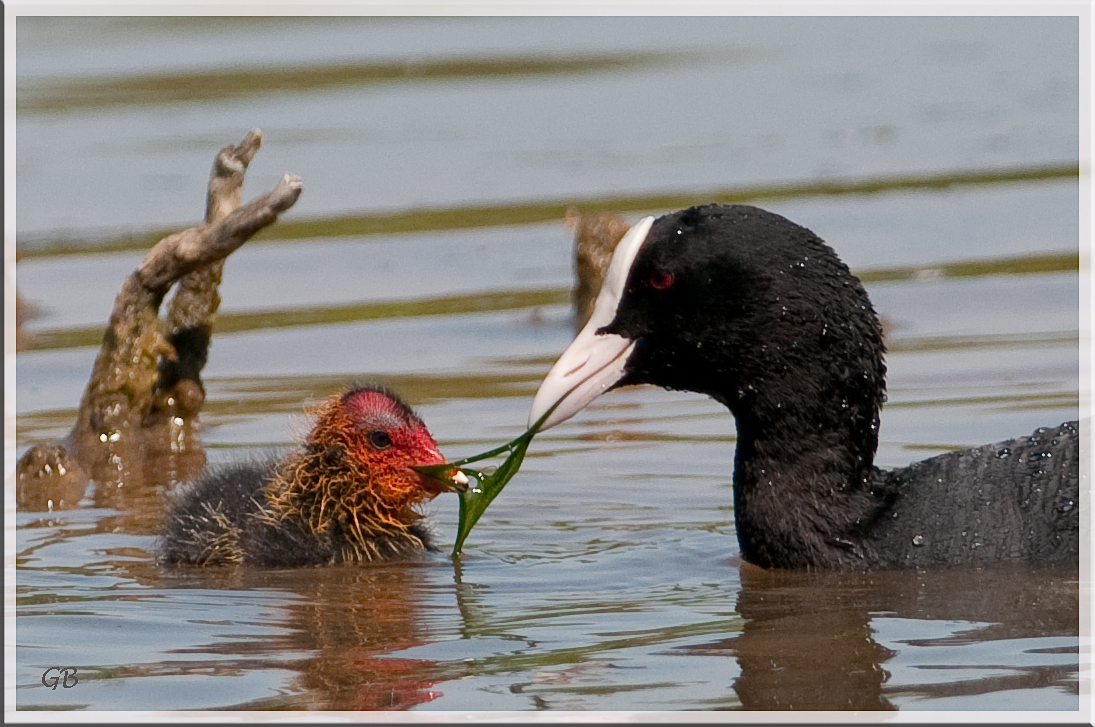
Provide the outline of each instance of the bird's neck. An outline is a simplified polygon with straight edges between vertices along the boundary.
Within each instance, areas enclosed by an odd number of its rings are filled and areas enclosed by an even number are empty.
[[[797,389],[786,380],[770,390],[781,392],[778,399],[764,396],[765,386],[754,387],[755,394],[726,402],[736,418],[738,438],[734,477],[736,527],[744,559],[764,567],[844,569],[869,566],[873,553],[862,536],[886,512],[886,497],[871,489],[875,484],[873,457],[877,445],[878,396],[820,394]]]

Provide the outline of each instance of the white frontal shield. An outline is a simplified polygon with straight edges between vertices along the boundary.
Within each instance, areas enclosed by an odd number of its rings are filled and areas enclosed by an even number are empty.
[[[615,334],[598,334],[597,330],[609,324],[615,316],[631,267],[654,221],[654,217],[646,217],[630,229],[618,243],[589,321],[551,368],[535,395],[529,419],[530,427],[549,409],[558,402],[557,406],[539,429],[543,431],[571,417],[621,378],[626,361],[634,345],[634,341]]]

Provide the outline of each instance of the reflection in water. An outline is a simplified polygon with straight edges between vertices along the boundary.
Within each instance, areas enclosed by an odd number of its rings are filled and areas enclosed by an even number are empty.
[[[289,665],[298,674],[286,687],[287,696],[233,705],[232,709],[404,710],[430,702],[443,695],[436,683],[459,676],[451,668],[428,659],[398,657],[398,653],[436,638],[428,622],[438,588],[430,585],[430,568],[406,562],[365,566],[270,570],[252,569],[179,569],[169,576],[168,584],[187,589],[203,588],[278,591],[291,595],[281,607],[287,634],[271,641],[227,642],[202,648],[222,656],[255,657],[257,652],[267,654],[270,666],[285,665],[279,658],[287,654],[308,654]]]
[[[1079,638],[1079,591],[1076,573],[1008,569],[992,571],[888,572],[868,575],[822,574],[766,571],[743,564],[737,610],[746,622],[741,634],[707,644],[679,648],[670,653],[737,659],[742,675],[732,684],[745,710],[893,710],[895,697],[943,697],[1052,686],[1078,697],[1078,645],[1054,652],[1077,655],[1075,662],[1003,666],[1011,674],[999,677],[1001,667],[991,664],[969,667],[988,672],[989,676],[931,683],[927,674],[925,683],[889,689],[887,663],[896,653],[879,642],[874,619],[883,618],[970,622],[968,626],[935,643],[909,642],[910,646],[934,646],[1055,637]]]
[[[393,657],[392,653],[424,643],[426,631],[419,622],[427,605],[418,602],[429,595],[421,581],[422,570],[411,567],[384,568],[375,567],[353,569],[333,568],[324,573],[318,568],[293,585],[304,598],[304,603],[290,609],[291,619],[300,626],[299,635],[318,652],[303,668],[299,682],[311,692],[321,694],[324,709],[401,710],[429,702],[441,695],[431,687],[443,676],[435,672],[435,664],[427,660]]]
[[[430,565],[278,571],[264,575],[243,571],[240,587],[279,587],[302,596],[299,603],[286,606],[294,635],[278,651],[312,651],[315,655],[300,664],[296,685],[306,692],[306,705],[318,709],[405,709],[443,697],[446,682],[463,678],[524,674],[509,690],[533,709],[586,709],[592,693],[633,688],[656,688],[628,667],[623,652],[636,647],[664,656],[699,656],[730,660],[741,674],[729,685],[736,697],[711,706],[723,709],[819,711],[892,711],[904,700],[939,698],[1016,690],[1053,688],[1078,697],[1078,589],[1074,574],[1020,571],[919,573],[898,572],[864,575],[770,572],[742,565],[742,587],[736,606],[745,626],[738,632],[735,618],[721,625],[736,632],[730,637],[659,651],[659,646],[682,636],[674,628],[610,639],[584,647],[541,643],[524,633],[550,613],[515,615],[488,605],[489,585],[465,582],[460,561],[454,561],[454,587],[430,585]],[[437,660],[399,656],[399,652],[444,640],[435,622],[450,612],[454,601],[460,616],[456,643],[446,654],[466,653],[475,640],[502,639],[514,646],[485,658]],[[1063,647],[1024,651],[1030,660],[978,662],[985,649],[966,659],[942,653],[945,647],[1014,649],[1015,640],[1065,640]],[[886,624],[903,618],[919,622],[914,633],[923,634],[932,623],[947,627],[948,634],[940,638],[887,641]],[[915,668],[924,672],[923,680],[890,685],[896,652],[886,644],[918,652]],[[586,601],[561,608],[558,615],[569,620],[590,612]],[[931,666],[941,661],[948,678],[940,679]],[[615,617],[622,624],[627,621],[626,608]],[[726,671],[713,664],[713,674]]]

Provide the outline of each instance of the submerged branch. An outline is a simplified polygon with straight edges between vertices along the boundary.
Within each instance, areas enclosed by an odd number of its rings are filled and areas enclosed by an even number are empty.
[[[195,467],[204,464],[204,455],[197,440],[197,416],[205,397],[199,374],[206,362],[215,315],[220,302],[218,291],[224,259],[296,202],[303,188],[300,177],[287,173],[271,190],[242,206],[242,188],[247,167],[262,143],[260,130],[251,131],[240,144],[219,150],[208,184],[205,222],[165,237],[156,244],[120,287],[73,429],[64,444],[36,445],[21,459],[17,471],[18,486],[42,485],[54,479],[59,467],[71,474],[74,463],[96,481],[120,484],[144,470],[144,461],[167,455],[192,454]],[[169,305],[164,334],[158,311],[171,286],[178,283],[176,293]],[[32,501],[30,496],[19,498],[21,506]]]

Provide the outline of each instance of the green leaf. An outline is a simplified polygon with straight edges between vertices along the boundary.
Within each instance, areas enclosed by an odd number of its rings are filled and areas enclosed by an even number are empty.
[[[457,535],[452,553],[454,557],[459,554],[467,537],[489,505],[518,471],[522,463],[528,447],[539,428],[560,402],[557,402],[532,426],[511,442],[486,452],[446,464],[415,466],[416,470],[451,486],[456,471],[462,472],[468,479],[467,487],[460,492],[459,522]],[[506,460],[489,474],[462,465],[498,456],[509,451]]]

